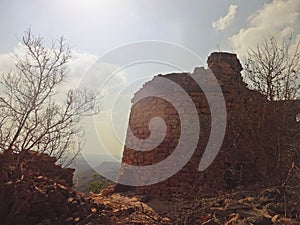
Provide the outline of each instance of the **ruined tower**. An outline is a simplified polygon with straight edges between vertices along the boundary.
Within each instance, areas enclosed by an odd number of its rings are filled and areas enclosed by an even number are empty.
[[[123,168],[130,165],[143,167],[161,162],[173,154],[180,141],[181,129],[180,115],[173,103],[180,105],[184,99],[176,90],[169,92],[171,102],[159,97],[152,96],[140,99],[136,103],[135,99],[152,90],[159,84],[161,77],[173,82],[182,87],[192,101],[196,110],[200,125],[200,132],[196,147],[192,155],[184,166],[172,176],[158,183],[146,186],[130,187],[134,191],[144,193],[151,193],[163,198],[167,198],[174,193],[180,193],[195,194],[195,192],[205,194],[233,189],[239,186],[248,186],[256,183],[279,182],[282,177],[277,171],[285,169],[276,162],[278,155],[278,135],[288,131],[283,126],[278,130],[281,124],[290,124],[286,127],[294,126],[299,127],[299,123],[296,122],[296,116],[300,111],[300,101],[280,102],[272,103],[268,102],[265,96],[256,91],[248,89],[241,76],[242,67],[235,54],[225,53],[212,53],[207,60],[209,69],[196,68],[193,73],[175,73],[164,75],[158,75],[144,85],[134,96],[128,126],[135,138],[144,139],[152,135],[149,129],[149,123],[152,118],[159,117],[166,123],[166,134],[158,145],[148,151],[138,151],[129,147],[133,137],[128,134],[122,160],[123,167],[120,172],[120,178],[125,177],[130,171]],[[205,95],[197,83],[192,77],[201,75],[209,70],[213,72],[221,88],[225,101],[227,118],[226,131],[220,150],[212,164],[204,171],[197,170],[211,132],[211,110]],[[149,179],[164,172],[157,168],[139,179]],[[189,117],[190,109],[182,109],[183,117]],[[134,177],[135,173],[131,173],[129,177]]]

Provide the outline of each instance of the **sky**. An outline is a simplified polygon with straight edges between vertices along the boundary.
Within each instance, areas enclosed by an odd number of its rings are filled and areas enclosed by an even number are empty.
[[[34,34],[44,37],[46,44],[63,35],[72,49],[72,58],[69,65],[70,70],[68,87],[76,86],[85,80],[95,88],[101,86],[103,95],[102,110],[89,126],[95,126],[97,132],[87,129],[87,143],[85,149],[95,153],[99,148],[97,140],[101,139],[110,153],[120,155],[122,150],[130,107],[130,101],[134,92],[140,88],[143,83],[157,74],[177,71],[183,68],[191,72],[195,66],[205,66],[207,58],[212,51],[226,51],[236,53],[242,61],[248,50],[253,48],[268,35],[275,35],[278,40],[292,34],[295,42],[300,39],[300,0],[254,0],[250,1],[240,0],[154,0],[150,1],[142,0],[17,0],[0,0],[0,72],[8,71],[12,69],[11,53],[21,49],[19,42],[25,31],[30,28]],[[152,62],[136,63],[121,67],[115,65],[115,61],[106,62],[102,60],[111,53],[121,55],[124,59],[130,55],[130,49],[126,51],[121,47],[136,43],[142,43],[149,41],[163,42],[166,48],[183,49],[198,57],[199,61],[184,65],[180,68],[173,64]],[[113,128],[110,120],[114,116],[113,123],[119,128]],[[152,53],[158,57],[163,51]]]

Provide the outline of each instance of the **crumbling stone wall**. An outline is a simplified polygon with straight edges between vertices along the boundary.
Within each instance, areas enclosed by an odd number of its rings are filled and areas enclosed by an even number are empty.
[[[278,103],[274,104],[267,101],[266,97],[258,92],[248,89],[241,76],[242,67],[235,54],[223,53],[213,53],[208,59],[208,66],[218,80],[224,95],[227,112],[227,127],[225,137],[219,153],[209,168],[202,172],[198,171],[199,163],[207,143],[210,133],[210,127],[211,115],[209,106],[204,94],[189,73],[176,73],[165,75],[159,75],[148,82],[137,92],[133,100],[139,95],[146,92],[157,85],[161,76],[179,84],[191,98],[197,110],[201,127],[198,145],[193,155],[187,164],[176,174],[164,181],[153,185],[133,188],[136,192],[147,193],[152,193],[163,198],[168,198],[169,195],[180,192],[185,192],[195,194],[195,191],[205,194],[228,190],[241,186],[246,186],[258,183],[274,183],[283,181],[285,172],[278,174],[280,167],[277,162],[278,156],[278,135],[288,131],[291,126],[299,126],[295,119],[296,114],[300,111],[300,102]],[[171,155],[178,143],[181,129],[178,112],[170,103],[160,97],[147,97],[134,104],[131,109],[129,127],[137,138],[142,139],[149,137],[150,133],[148,126],[151,118],[160,117],[165,121],[167,128],[167,133],[161,144],[151,151],[136,151],[125,146],[122,162],[126,164],[140,166],[151,165],[161,161]],[[177,92],[170,93],[173,100],[179,102],[184,100]],[[200,76],[205,68],[195,68],[193,75]],[[120,176],[124,176],[124,170],[120,169]],[[153,171],[147,178],[160,171]],[[187,109],[184,116],[190,116]],[[287,124],[279,127],[278,124]],[[126,143],[131,141],[128,137]]]

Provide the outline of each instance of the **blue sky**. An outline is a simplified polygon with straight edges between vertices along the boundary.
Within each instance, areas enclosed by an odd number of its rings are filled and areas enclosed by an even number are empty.
[[[0,0],[0,25],[1,29],[0,44],[0,54],[10,53],[16,46],[19,38],[23,35],[24,31],[30,27],[34,33],[42,36],[49,40],[64,35],[72,48],[78,52],[100,56],[119,46],[136,41],[153,40],[167,41],[181,45],[193,51],[205,60],[212,51],[227,51],[239,53],[242,57],[246,49],[254,46],[262,37],[268,33],[277,35],[292,32],[296,38],[299,33],[299,22],[300,0],[255,0],[249,1],[237,0],[233,1],[225,0],[163,0],[154,0],[150,2],[145,0],[24,0]],[[235,9],[228,20],[223,22],[226,26],[221,30],[212,25],[230,13],[230,9]]]
[[[182,45],[194,51],[202,57],[206,58],[209,53],[218,49],[231,51],[235,50],[228,39],[249,25],[249,18],[254,15],[267,4],[272,5],[272,1],[253,0],[247,1],[212,0],[208,1],[192,0],[155,0],[150,2],[143,0],[31,0],[24,1],[11,0],[1,0],[0,5],[0,25],[2,34],[0,38],[0,52],[10,52],[16,45],[17,40],[29,26],[36,33],[49,39],[64,35],[72,47],[80,52],[86,52],[97,55],[101,55],[113,48],[135,41],[148,40],[160,40],[172,42]],[[213,28],[212,23],[227,14],[230,5],[236,5],[237,9],[232,22],[223,30],[217,30]],[[273,2],[285,2],[285,5],[293,5],[293,10],[299,11],[299,0],[290,0]],[[286,11],[282,9],[278,16],[286,17]]]
[[[250,1],[236,0],[155,0],[149,1],[141,0],[24,0],[0,0],[0,25],[1,29],[0,42],[0,71],[5,71],[11,68],[10,53],[18,50],[18,43],[24,32],[30,27],[33,33],[43,37],[49,42],[63,34],[73,51],[73,58],[70,64],[70,86],[79,82],[89,67],[100,57],[118,47],[129,43],[153,40],[174,43],[190,50],[196,54],[205,62],[209,54],[214,51],[224,51],[235,52],[242,60],[248,49],[255,47],[258,42],[268,35],[274,35],[280,39],[292,33],[295,40],[300,40],[300,0],[254,0]],[[137,68],[132,67],[119,72],[115,79],[114,84],[106,89],[110,90],[103,102],[109,102],[114,98],[112,93],[115,93],[130,83],[134,82],[141,73],[141,77],[150,77],[158,73],[164,73],[175,70],[167,66],[148,65]],[[140,86],[135,84],[131,94],[125,94],[123,110],[127,110],[122,121],[119,133],[123,134],[126,127],[132,93]],[[104,135],[114,154],[120,154],[122,144],[114,145],[116,141],[110,139],[114,130],[106,131]],[[106,119],[98,118],[99,126],[107,128],[108,124],[103,124]],[[89,149],[97,148],[94,141],[87,145]],[[107,114],[110,110],[108,106],[103,111],[101,115]],[[106,71],[112,68],[108,66],[100,70]],[[104,75],[97,71],[97,77]],[[144,82],[141,78],[140,85]],[[97,139],[94,134],[93,140]]]

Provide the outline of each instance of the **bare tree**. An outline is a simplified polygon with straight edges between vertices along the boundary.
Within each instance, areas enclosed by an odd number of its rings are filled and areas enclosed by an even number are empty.
[[[245,70],[245,78],[248,79],[250,87],[264,94],[268,100],[264,106],[264,112],[261,116],[261,122],[270,127],[268,136],[273,136],[275,144],[270,142],[270,148],[265,148],[270,156],[274,156],[274,160],[269,160],[269,162],[264,162],[274,165],[274,171],[276,171],[276,176],[284,187],[287,185],[287,180],[290,179],[290,172],[291,168],[299,167],[299,158],[300,148],[299,136],[300,128],[296,122],[297,113],[296,101],[290,101],[298,98],[300,93],[300,40],[293,45],[292,35],[285,39],[280,42],[274,37],[266,38],[262,42],[257,45],[256,49],[250,50],[244,64]],[[265,139],[263,144],[266,144]]]
[[[257,45],[256,49],[250,50],[245,61],[245,73],[246,77],[250,82],[250,86],[255,89],[266,95],[269,101],[282,100],[288,100],[295,99],[299,93],[300,81],[300,42],[296,43],[295,48],[292,44],[292,35],[288,39],[283,39],[281,43],[277,42],[274,36],[264,40],[264,41]]]
[[[93,115],[99,111],[95,105],[99,96],[95,91],[79,90],[72,90],[66,91],[66,95],[64,101],[61,97],[59,89],[65,83],[67,76],[67,66],[71,56],[70,48],[65,44],[65,40],[61,38],[54,42],[50,48],[46,47],[42,38],[33,36],[29,29],[22,38],[22,51],[15,54],[15,70],[9,73],[1,74],[0,85],[0,197],[0,201],[4,203],[0,205],[0,217],[2,224],[10,224],[14,217],[19,213],[22,208],[19,204],[22,197],[22,192],[17,187],[24,177],[23,175],[22,160],[26,159],[25,155],[29,150],[39,152],[46,153],[57,158],[61,164],[68,165],[73,161],[82,147],[80,138],[83,134],[80,122],[85,116]],[[12,183],[7,192],[7,170],[9,170],[9,178]]]
[[[82,130],[79,124],[80,120],[85,116],[92,115],[97,112],[94,107],[97,99],[97,95],[94,91],[80,90],[68,90],[64,103],[59,103],[57,96],[57,88],[65,82],[67,75],[67,64],[71,56],[70,48],[65,44],[65,40],[62,38],[54,42],[50,48],[46,47],[42,38],[33,36],[29,29],[21,40],[24,48],[24,52],[16,53],[14,58],[15,60],[16,71],[8,73],[2,75],[0,82],[0,147],[4,156],[14,153],[22,153],[31,150],[48,153],[50,155],[55,157],[65,164],[71,163],[81,148],[81,145],[78,139],[82,134]]]

